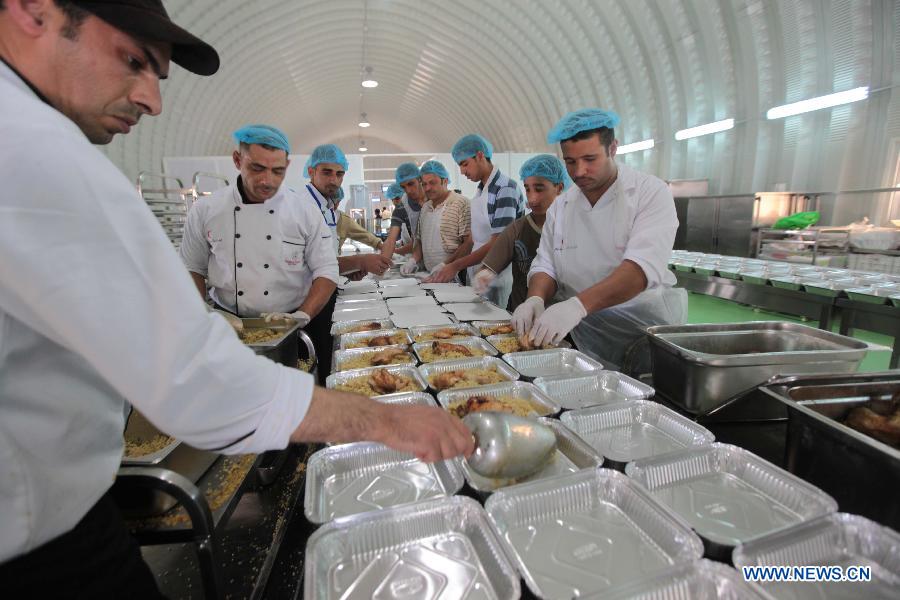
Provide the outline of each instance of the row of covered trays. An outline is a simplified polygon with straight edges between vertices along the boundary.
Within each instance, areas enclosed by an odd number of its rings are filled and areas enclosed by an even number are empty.
[[[900,535],[863,518],[839,513],[831,499],[802,481],[738,448],[717,444],[635,463],[630,476],[599,466],[499,489],[481,505],[473,498],[445,495],[338,518],[323,525],[309,539],[306,553],[305,598],[390,597],[519,598],[521,575],[530,591],[539,598],[746,598],[895,597],[900,580]],[[871,582],[749,584],[740,573],[724,565],[701,559],[704,554],[724,560],[731,559],[736,567],[807,565],[863,565],[871,568]],[[705,505],[695,504],[696,512],[671,500],[683,490],[697,490],[706,486],[725,493],[708,497]],[[752,506],[760,498],[771,508],[747,518],[744,505]],[[725,552],[716,555],[709,550],[718,535],[725,543]]]

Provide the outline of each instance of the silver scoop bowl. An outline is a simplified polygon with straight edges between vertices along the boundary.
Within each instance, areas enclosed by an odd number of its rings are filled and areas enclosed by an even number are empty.
[[[506,413],[486,411],[471,413],[462,420],[472,432],[475,440],[475,450],[467,460],[473,471],[482,476],[494,479],[516,479],[530,475],[540,470],[554,453],[557,447],[556,435],[551,428],[532,418],[526,418]]]

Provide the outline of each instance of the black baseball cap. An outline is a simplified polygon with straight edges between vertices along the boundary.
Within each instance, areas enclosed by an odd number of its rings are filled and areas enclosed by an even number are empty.
[[[172,43],[172,61],[184,68],[198,75],[212,75],[218,70],[220,62],[218,54],[214,48],[172,22],[163,5],[161,0],[73,0],[73,4],[84,9],[113,26],[125,32],[150,41]]]

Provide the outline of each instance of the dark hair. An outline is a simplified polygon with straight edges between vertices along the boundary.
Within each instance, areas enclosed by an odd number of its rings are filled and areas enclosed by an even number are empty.
[[[267,150],[272,151],[285,151],[287,155],[287,152],[283,148],[279,148],[266,144],[262,143],[252,144],[257,145],[262,147]],[[239,142],[239,150],[243,152],[248,151],[250,144],[243,142]]]
[[[564,139],[560,142],[579,141],[587,139],[595,135],[598,135],[602,144],[608,153],[611,145],[615,139],[614,129],[604,127],[600,128],[582,131],[569,138]]]
[[[53,0],[56,5],[66,17],[66,23],[61,31],[61,35],[67,39],[72,40],[76,40],[80,26],[91,13],[87,10],[75,4],[69,0]],[[5,10],[5,0],[0,0],[0,11]]]

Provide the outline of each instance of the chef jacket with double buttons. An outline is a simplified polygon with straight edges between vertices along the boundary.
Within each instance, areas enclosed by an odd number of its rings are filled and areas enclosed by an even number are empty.
[[[313,280],[324,277],[338,284],[338,266],[333,248],[332,231],[325,224],[319,211],[293,190],[283,185],[273,197],[262,203],[243,203],[239,181],[198,200],[189,213],[180,250],[182,259],[188,270],[205,277],[211,287],[210,296],[221,307],[242,317],[254,317],[265,312],[292,312],[298,309],[306,297]]]
[[[17,74],[0,61],[0,181],[4,181],[0,199],[0,563],[30,551],[72,529],[111,486],[122,458],[126,399],[161,430],[196,447],[231,453],[255,453],[285,447],[309,408],[315,381],[311,375],[270,361],[243,345],[221,315],[208,312],[179,256],[133,184],[69,119],[41,100]]]

